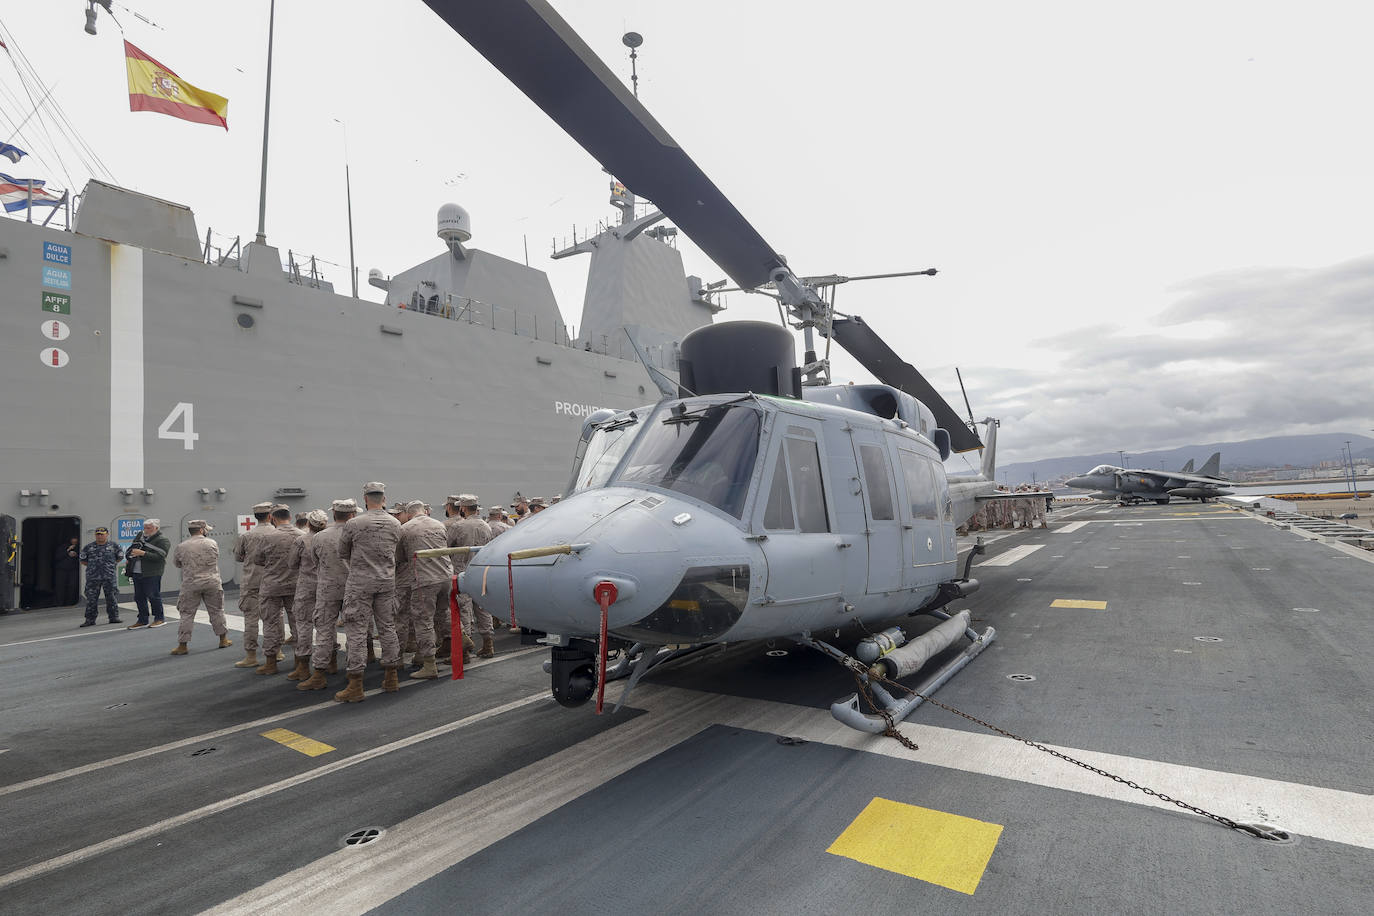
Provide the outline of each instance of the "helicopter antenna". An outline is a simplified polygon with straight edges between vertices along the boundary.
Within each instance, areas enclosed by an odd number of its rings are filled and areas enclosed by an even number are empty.
[[[968,424],[969,428],[976,433],[976,425],[971,407],[960,371],[956,366],[956,373],[969,417]],[[983,453],[983,449],[981,446],[978,450],[981,458]]]

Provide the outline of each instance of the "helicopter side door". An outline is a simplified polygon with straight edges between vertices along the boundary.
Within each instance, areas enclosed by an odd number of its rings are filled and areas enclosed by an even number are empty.
[[[945,560],[944,534],[940,516],[940,502],[936,485],[934,460],[903,444],[898,446],[897,453],[901,470],[901,486],[905,499],[902,512],[910,536],[907,542],[910,546],[903,578],[903,586],[915,589],[945,579],[943,568]]]
[[[785,425],[779,423],[767,455],[768,469],[763,481],[766,499],[760,501],[762,515],[757,529],[765,536],[761,543],[767,564],[766,605],[790,606],[833,601],[841,597],[843,587],[841,539],[832,533],[835,515],[830,492],[832,481],[827,479],[821,454],[821,441],[813,424],[787,416]]]
[[[899,590],[902,583],[905,532],[897,516],[897,496],[885,437],[880,430],[854,429],[852,433],[854,451],[861,479],[865,505],[865,520],[868,555],[866,593],[875,594]]]

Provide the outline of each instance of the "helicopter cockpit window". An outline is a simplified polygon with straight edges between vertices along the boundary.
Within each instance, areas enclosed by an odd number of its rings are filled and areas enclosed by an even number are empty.
[[[871,517],[875,520],[894,520],[894,510],[887,459],[882,448],[876,445],[860,445],[860,452],[863,474],[868,487]]]
[[[649,485],[679,492],[701,500],[737,518],[742,516],[757,455],[761,424],[759,410],[745,404],[733,403],[691,408],[681,402],[659,408],[630,452],[623,469],[616,479],[616,483]]]
[[[829,532],[828,513],[826,506],[817,442],[788,437],[785,441],[787,459],[796,496],[796,512],[800,530],[805,533]]]
[[[916,453],[903,449],[899,453],[910,504],[911,518],[918,520],[928,519],[937,520],[937,500],[933,477],[929,468],[929,462]]]
[[[576,480],[571,493],[605,486],[610,477],[639,430],[635,415],[631,413],[604,424],[595,431],[588,442],[579,466]]]

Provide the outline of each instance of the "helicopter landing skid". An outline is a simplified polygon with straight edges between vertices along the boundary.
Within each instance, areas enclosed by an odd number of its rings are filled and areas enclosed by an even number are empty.
[[[995,627],[989,626],[981,634],[967,626],[950,626],[950,622],[959,619],[939,611],[929,611],[930,615],[944,622],[929,633],[907,645],[914,647],[929,636],[936,644],[928,647],[932,656],[964,637],[970,642],[958,655],[949,660],[905,697],[896,698],[879,681],[889,681],[880,665],[870,666],[833,646],[804,633],[796,641],[829,656],[848,668],[864,686],[878,710],[871,713],[862,712],[858,691],[831,705],[831,712],[835,719],[854,729],[875,734],[882,734],[905,719],[928,698],[996,639]]]

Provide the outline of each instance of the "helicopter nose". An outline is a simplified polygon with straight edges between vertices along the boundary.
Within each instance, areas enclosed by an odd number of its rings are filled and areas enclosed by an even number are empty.
[[[588,525],[587,511],[578,511],[576,498],[540,514],[538,527],[523,521],[482,550],[460,579],[460,587],[494,615],[510,609],[513,585],[515,617],[522,626],[570,636],[595,634],[599,629],[601,612],[596,589],[607,582],[615,587],[616,597],[608,610],[608,628],[627,638],[660,644],[703,641],[721,634],[737,620],[749,598],[750,543],[743,538],[739,529],[697,506],[654,495],[630,492],[617,508]],[[519,552],[557,543],[573,546],[557,555],[521,557]],[[712,562],[699,564],[686,558],[710,555]],[[724,547],[731,541],[740,546],[732,552]]]

